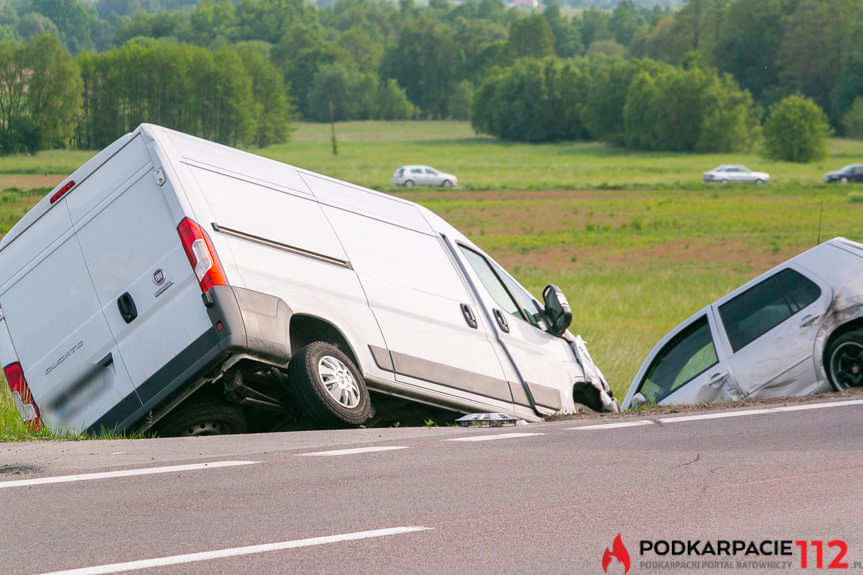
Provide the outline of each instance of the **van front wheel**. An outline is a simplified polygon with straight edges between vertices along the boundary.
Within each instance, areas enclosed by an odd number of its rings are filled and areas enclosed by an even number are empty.
[[[247,422],[244,412],[239,406],[208,398],[193,399],[165,417],[157,426],[157,434],[161,436],[197,436],[245,433],[247,429]]]
[[[368,392],[359,370],[348,356],[333,345],[323,342],[314,342],[304,347],[292,358],[289,368],[289,380],[294,389],[301,408],[307,417],[319,424],[330,426],[361,425],[371,416],[371,404]]]

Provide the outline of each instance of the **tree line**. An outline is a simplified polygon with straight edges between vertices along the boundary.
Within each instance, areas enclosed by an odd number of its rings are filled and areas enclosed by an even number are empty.
[[[74,0],[0,0],[0,49],[19,55],[0,61],[0,102],[14,100],[12,107],[0,104],[0,150],[66,145],[98,147],[142,121],[154,121],[234,145],[261,146],[286,140],[294,117],[317,121],[364,119],[444,118],[471,119],[476,129],[502,138],[531,141],[597,139],[632,148],[682,150],[728,150],[748,147],[758,140],[770,110],[789,95],[803,95],[823,110],[834,133],[863,138],[863,3],[853,0],[686,0],[679,9],[620,0],[610,11],[591,7],[571,15],[553,1],[536,12],[506,7],[502,0],[431,1],[423,7],[410,0],[320,0],[317,7],[302,0],[205,0],[194,5],[185,0],[98,0],[93,6]],[[32,63],[35,44],[47,36],[55,37],[56,66],[72,77],[63,107],[69,117],[41,120],[45,104],[30,103],[29,83],[42,81]],[[62,119],[62,131],[48,126]]]

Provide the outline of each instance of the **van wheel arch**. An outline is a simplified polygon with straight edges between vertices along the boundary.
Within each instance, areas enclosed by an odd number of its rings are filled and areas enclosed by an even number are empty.
[[[289,329],[291,350],[292,355],[313,342],[320,341],[328,343],[334,346],[349,357],[363,376],[362,366],[357,355],[345,336],[337,327],[328,321],[316,316],[301,314],[296,314],[291,317]]]

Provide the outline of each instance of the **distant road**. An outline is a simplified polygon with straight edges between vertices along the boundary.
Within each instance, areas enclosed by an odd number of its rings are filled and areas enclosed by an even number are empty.
[[[841,540],[847,547],[848,573],[863,571],[863,401],[798,406],[796,411],[761,410],[731,417],[640,419],[567,421],[493,429],[368,429],[175,439],[0,444],[0,573],[33,574],[67,570],[76,574],[131,572],[146,574],[330,573],[603,573],[602,556],[619,532],[631,559],[630,573],[816,573],[813,546],[809,546],[809,569],[802,569],[799,546],[789,558],[738,556],[738,560],[788,560],[789,567],[682,568],[671,570],[646,561],[716,560],[712,558],[639,555],[640,540],[765,540],[824,541],[824,568],[836,554],[827,542]],[[607,573],[623,573],[623,565],[612,559]]]

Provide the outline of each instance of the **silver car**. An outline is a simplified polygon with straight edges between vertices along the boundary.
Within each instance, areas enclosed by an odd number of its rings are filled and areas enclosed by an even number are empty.
[[[407,165],[399,168],[393,173],[392,183],[395,185],[401,185],[409,187],[416,185],[429,185],[449,187],[455,186],[459,183],[457,177],[451,174],[440,172],[432,167],[421,165]]]
[[[627,410],[649,402],[664,405],[806,395],[863,386],[863,244],[836,237],[796,256],[694,314],[664,337],[648,355],[635,377],[621,407]]]
[[[703,179],[705,183],[715,183],[740,182],[762,184],[768,182],[770,178],[769,174],[762,172],[755,172],[741,165],[721,165],[703,174]]]

